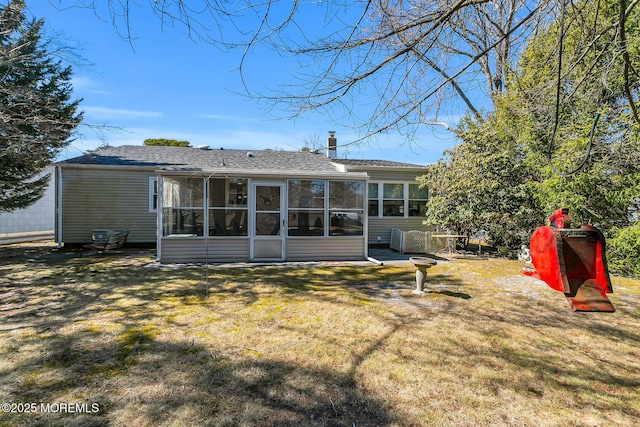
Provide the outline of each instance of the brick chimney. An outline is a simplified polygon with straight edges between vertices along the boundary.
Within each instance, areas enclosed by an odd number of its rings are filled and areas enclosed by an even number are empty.
[[[335,131],[328,131],[329,135],[327,141],[327,149],[326,154],[328,158],[332,159],[336,159],[337,157],[337,139],[335,136]]]

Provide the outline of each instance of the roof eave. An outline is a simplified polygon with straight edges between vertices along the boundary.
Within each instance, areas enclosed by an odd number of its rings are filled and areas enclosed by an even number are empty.
[[[97,169],[120,170],[143,170],[154,171],[158,169],[158,165],[150,164],[152,165],[116,165],[94,164],[72,163],[58,162],[53,165],[61,168],[80,169]]]
[[[428,170],[428,166],[405,167],[391,166],[360,166],[344,165],[347,172],[352,171],[384,170],[385,171],[410,172],[414,171],[417,172],[425,172]]]
[[[254,177],[277,178],[303,178],[310,179],[314,178],[331,179],[343,179],[348,178],[362,180],[368,180],[370,176],[365,172],[318,171],[298,170],[268,170],[221,168],[203,170],[197,169],[166,169],[156,169],[156,174],[161,175],[199,175],[204,176],[247,177],[256,178]]]

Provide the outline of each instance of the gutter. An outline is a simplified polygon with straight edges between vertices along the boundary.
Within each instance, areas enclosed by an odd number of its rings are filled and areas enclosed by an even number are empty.
[[[74,169],[94,169],[117,170],[125,170],[129,171],[133,170],[150,171],[154,171],[158,169],[158,165],[154,164],[150,165],[111,165],[89,164],[77,164],[60,162],[56,163],[56,167]]]
[[[361,180],[369,180],[369,175],[365,172],[344,172],[293,170],[263,170],[235,169],[215,168],[217,169],[204,170],[156,169],[155,171],[158,176],[188,176],[227,177],[250,178],[257,178],[262,177],[271,179],[276,178],[290,179],[309,178],[336,179],[344,180],[345,178],[349,178]]]

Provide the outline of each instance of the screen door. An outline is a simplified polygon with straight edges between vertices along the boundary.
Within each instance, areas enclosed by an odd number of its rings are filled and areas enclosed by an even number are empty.
[[[277,183],[269,184],[256,183],[253,187],[254,191],[254,213],[253,254],[253,260],[284,260],[285,227],[284,229],[285,213],[284,184]]]

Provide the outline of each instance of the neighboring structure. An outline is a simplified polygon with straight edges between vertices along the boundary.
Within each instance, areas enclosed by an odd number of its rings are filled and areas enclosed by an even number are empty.
[[[391,229],[426,229],[422,224],[427,196],[427,189],[420,189],[415,180],[427,168],[398,162],[336,159],[335,135],[330,134],[328,156],[311,152],[260,151],[178,147],[124,146],[109,148],[57,163],[56,239],[59,245],[86,244],[92,230],[125,228],[129,230],[128,243],[156,243],[159,261],[180,262],[268,260],[346,260],[367,258],[369,244],[389,244]]]
[[[44,192],[43,197],[27,208],[19,209],[9,213],[0,213],[0,241],[17,241],[44,238],[50,238],[54,235],[55,207],[55,193],[54,180],[52,176],[50,183]],[[49,167],[42,174],[53,173],[53,168]]]

